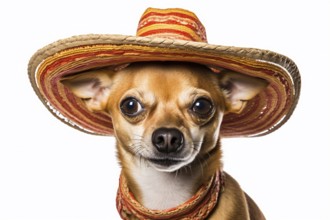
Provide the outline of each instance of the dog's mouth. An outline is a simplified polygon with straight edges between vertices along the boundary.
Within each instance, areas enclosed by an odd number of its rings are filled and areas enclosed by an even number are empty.
[[[181,168],[189,163],[190,161],[183,158],[175,158],[167,157],[159,158],[155,157],[157,158],[145,158],[149,163],[149,164],[157,170],[159,171],[166,172],[173,172]]]
[[[182,160],[177,160],[169,158],[157,159],[152,158],[148,159],[150,162],[156,165],[164,167],[170,167],[178,164],[182,162]]]

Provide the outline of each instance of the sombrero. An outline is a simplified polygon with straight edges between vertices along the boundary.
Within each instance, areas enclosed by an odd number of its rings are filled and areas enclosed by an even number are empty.
[[[113,135],[113,127],[111,117],[103,112],[92,112],[88,111],[81,100],[73,95],[60,81],[63,77],[91,69],[145,61],[178,61],[198,63],[209,67],[217,74],[221,74],[221,69],[227,69],[267,80],[270,84],[264,91],[249,101],[243,111],[239,114],[228,114],[224,116],[221,131],[222,137],[259,136],[273,132],[280,127],[289,119],[297,104],[300,92],[300,75],[297,67],[293,61],[285,56],[268,50],[216,45],[208,44],[204,27],[195,14],[187,10],[175,8],[165,9],[148,8],[143,14],[139,22],[136,36],[101,34],[92,34],[75,36],[52,43],[37,51],[32,57],[29,63],[28,72],[32,86],[40,99],[52,114],[68,125],[87,133],[99,135]]]

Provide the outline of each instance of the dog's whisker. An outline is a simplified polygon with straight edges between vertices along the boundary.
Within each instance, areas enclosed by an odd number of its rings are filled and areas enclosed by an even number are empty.
[[[137,137],[138,138],[143,139],[143,136],[138,134],[132,134],[133,137]]]
[[[193,178],[193,173],[192,169],[191,164],[188,165],[190,172],[190,173]]]
[[[194,142],[193,141],[191,146],[190,146],[194,151],[198,151],[198,149],[201,145],[203,142],[201,141],[196,142],[198,141]]]
[[[203,164],[199,158],[198,161],[198,162],[200,166],[201,170],[201,175],[204,176],[204,168]]]
[[[176,170],[174,174],[174,178],[176,181],[178,174],[179,170]]]
[[[129,144],[129,146],[132,152],[133,152],[132,159],[138,158],[138,163],[140,167],[145,166],[149,166],[149,164],[144,158],[146,154],[150,154],[150,150],[145,142],[143,142],[142,138],[138,138],[136,139],[131,139],[131,144]]]

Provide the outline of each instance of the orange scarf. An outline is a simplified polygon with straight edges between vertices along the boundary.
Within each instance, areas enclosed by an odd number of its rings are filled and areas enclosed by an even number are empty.
[[[202,185],[199,189],[194,196],[184,203],[176,207],[164,210],[151,210],[146,208],[139,203],[135,198],[133,194],[129,191],[125,177],[121,175],[118,189],[116,202],[117,204],[117,209],[122,219],[127,220],[133,219],[146,220],[155,220],[166,219],[177,220],[181,219],[185,220],[192,219],[199,220],[206,219],[210,214],[217,203],[219,197],[219,193],[223,192],[224,188],[224,175],[220,170],[212,177],[206,185]]]

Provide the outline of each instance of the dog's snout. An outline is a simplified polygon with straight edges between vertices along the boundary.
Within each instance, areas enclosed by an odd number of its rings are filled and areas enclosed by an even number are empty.
[[[152,142],[154,146],[159,152],[164,153],[173,153],[177,152],[181,150],[184,144],[184,138],[182,132],[177,129],[173,128],[159,128],[153,132],[152,138]]]

